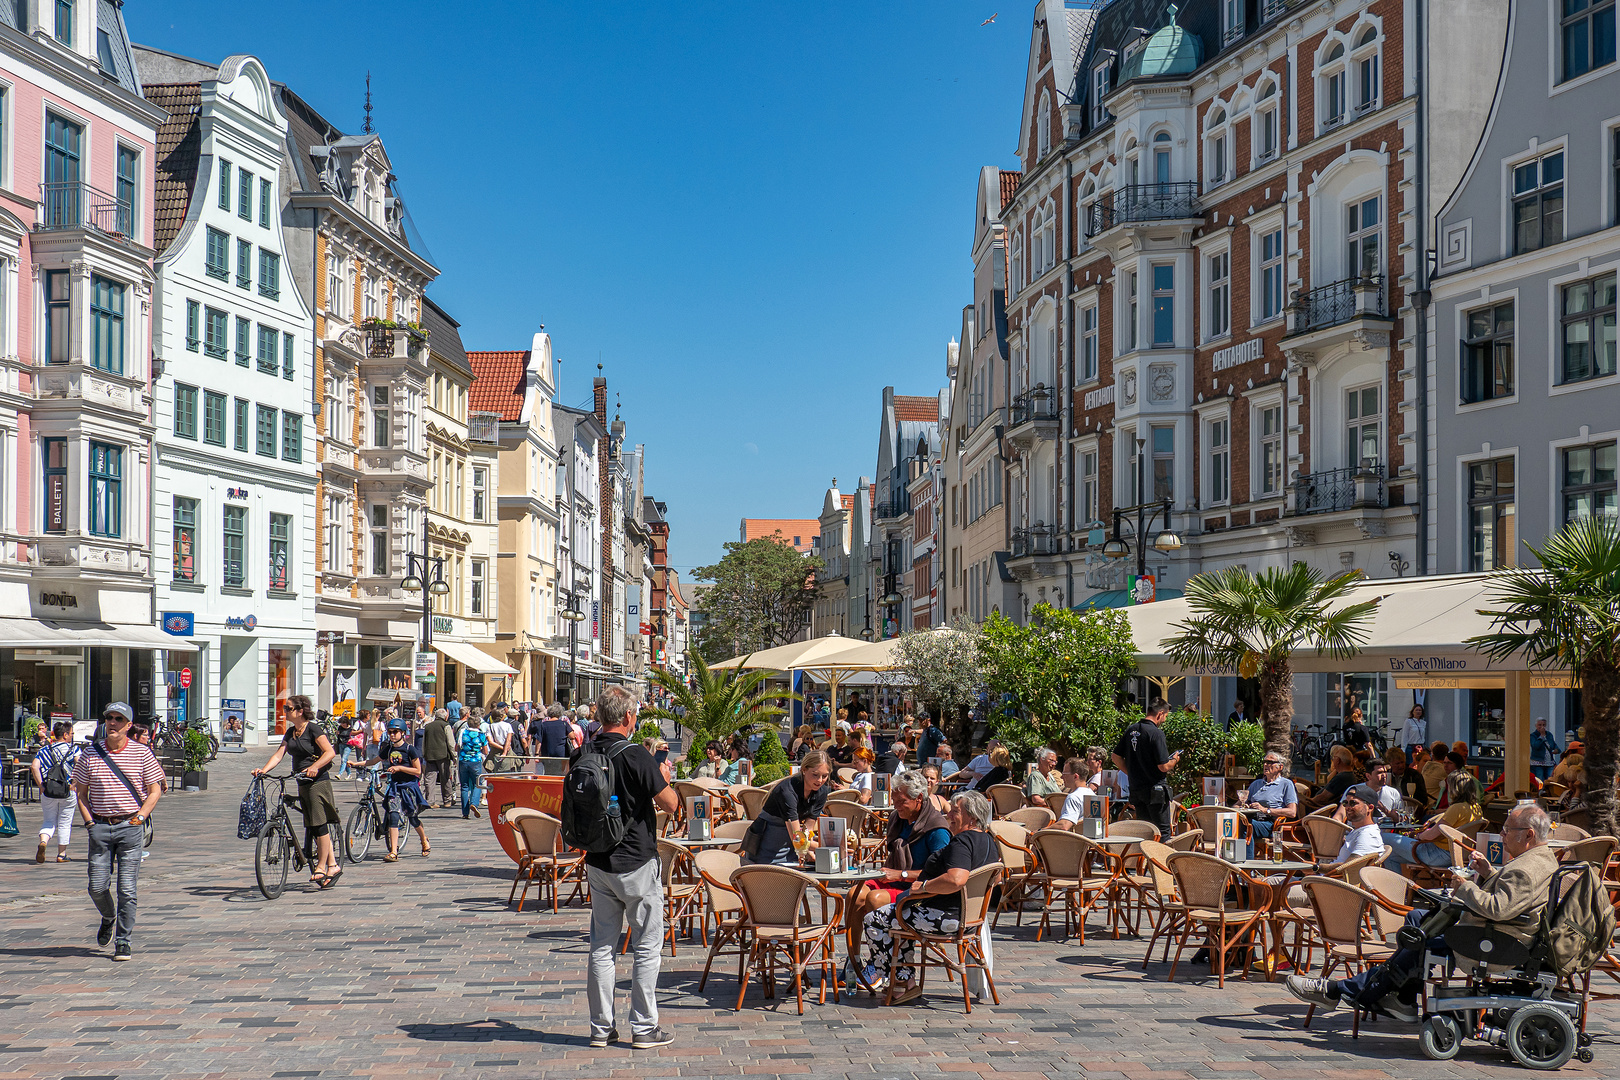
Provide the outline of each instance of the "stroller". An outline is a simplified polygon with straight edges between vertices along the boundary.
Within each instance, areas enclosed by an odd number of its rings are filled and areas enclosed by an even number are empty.
[[[1467,909],[1449,895],[1419,889],[1416,894],[1432,911],[1420,926],[1404,926],[1397,938],[1402,947],[1423,951],[1422,1025],[1419,1036],[1421,1050],[1432,1060],[1455,1058],[1465,1037],[1502,1047],[1523,1067],[1545,1070],[1559,1068],[1573,1056],[1585,1063],[1592,1062],[1591,1037],[1584,1033],[1587,1000],[1578,976],[1591,967],[1591,960],[1577,961],[1572,971],[1568,957],[1554,952],[1560,919],[1572,917],[1564,898],[1591,868],[1581,864],[1559,868],[1551,880],[1549,902],[1539,915],[1508,924],[1466,925],[1459,921]],[[1615,926],[1611,914],[1605,925],[1588,932],[1600,951],[1607,947]],[[1428,951],[1426,943],[1437,936],[1444,940],[1449,956]],[[1531,931],[1528,944],[1502,928],[1516,925],[1520,932]]]

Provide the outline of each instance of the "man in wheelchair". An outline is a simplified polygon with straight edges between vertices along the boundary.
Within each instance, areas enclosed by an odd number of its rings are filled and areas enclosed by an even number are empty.
[[[1541,910],[1546,906],[1550,881],[1560,865],[1547,843],[1552,824],[1546,812],[1535,804],[1521,804],[1510,813],[1501,831],[1507,858],[1504,866],[1496,869],[1477,851],[1466,871],[1453,871],[1452,898],[1465,908],[1415,909],[1407,915],[1407,928],[1400,935],[1401,945],[1389,960],[1352,977],[1338,980],[1290,976],[1286,983],[1293,996],[1329,1010],[1343,1004],[1408,1022],[1419,1022],[1417,999],[1421,988],[1425,947],[1416,943],[1425,940],[1428,952],[1440,955],[1449,953],[1442,935],[1453,925],[1488,927],[1528,945],[1539,927]],[[1467,879],[1477,873],[1479,884]]]

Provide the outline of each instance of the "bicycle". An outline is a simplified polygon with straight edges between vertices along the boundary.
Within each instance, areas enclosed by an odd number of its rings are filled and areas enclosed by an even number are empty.
[[[178,754],[183,753],[185,746],[185,736],[188,731],[197,731],[205,735],[209,744],[208,761],[216,760],[219,749],[219,739],[208,729],[207,722],[199,718],[192,718],[182,723],[171,720],[163,721],[154,734],[154,739],[160,748]]]
[[[365,858],[373,841],[383,839],[386,835],[386,796],[380,789],[383,782],[381,770],[373,766],[369,771],[369,777],[359,803],[351,813],[347,821],[343,838],[345,855],[352,864],[357,864]]]
[[[1329,744],[1321,733],[1323,725],[1311,724],[1293,730],[1293,756],[1295,761],[1303,765],[1313,766],[1327,760]]]
[[[264,774],[264,779],[278,782],[279,794],[265,824],[259,831],[256,844],[255,869],[258,886],[265,899],[278,899],[286,886],[290,866],[301,871],[309,862],[301,845],[296,842],[293,823],[287,809],[289,804],[301,809],[297,796],[285,794],[287,781],[295,779],[295,774],[281,775]]]

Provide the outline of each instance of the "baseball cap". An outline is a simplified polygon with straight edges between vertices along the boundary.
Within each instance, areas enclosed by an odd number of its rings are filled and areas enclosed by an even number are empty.
[[[1353,795],[1357,800],[1375,807],[1379,806],[1379,797],[1369,785],[1359,784],[1350,788],[1346,795]]]
[[[125,702],[114,702],[107,705],[103,710],[103,718],[115,714],[132,723],[134,719],[133,709]]]
[[[387,730],[392,731],[401,731],[405,730],[406,726],[405,722],[400,719],[396,718],[390,720],[387,725]]]

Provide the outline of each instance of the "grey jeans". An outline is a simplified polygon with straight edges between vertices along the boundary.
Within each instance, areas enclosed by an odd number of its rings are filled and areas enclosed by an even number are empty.
[[[592,1036],[608,1034],[615,1026],[614,990],[616,979],[615,959],[627,917],[630,925],[633,965],[631,978],[629,1019],[632,1035],[649,1034],[658,1027],[656,987],[660,970],[664,928],[664,898],[659,859],[655,857],[632,872],[617,874],[587,866],[587,873],[592,902],[588,988]]]
[[[114,825],[93,823],[89,826],[88,893],[104,920],[116,919],[115,941],[128,944],[134,928],[137,905],[137,885],[144,839],[142,826],[135,824]],[[115,868],[116,872],[116,904],[112,893]]]

